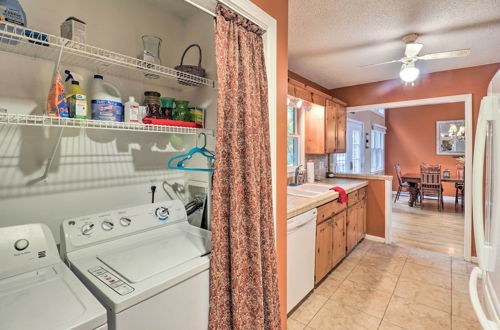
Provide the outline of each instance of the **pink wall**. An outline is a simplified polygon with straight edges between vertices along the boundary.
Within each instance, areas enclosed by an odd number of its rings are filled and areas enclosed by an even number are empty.
[[[394,168],[394,164],[399,163],[401,166],[403,174],[406,172],[419,172],[419,165],[423,162],[430,164],[441,164],[443,169],[447,168],[454,172],[456,168],[457,159],[452,156],[436,155],[436,121],[464,119],[464,103],[455,103],[388,109],[386,111],[386,123],[387,129],[385,155],[385,173],[396,178],[396,174]],[[453,183],[443,183],[444,191],[445,196],[455,196],[455,189]],[[393,190],[397,190],[397,179],[393,180]]]

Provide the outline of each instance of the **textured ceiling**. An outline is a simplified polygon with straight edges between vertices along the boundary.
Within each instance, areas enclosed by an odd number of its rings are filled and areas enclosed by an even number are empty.
[[[368,68],[359,68],[364,65],[402,58],[405,45],[400,39],[405,35],[411,33],[418,33],[422,36],[416,41],[425,44],[420,54],[468,48],[472,50],[469,57],[416,62],[422,73],[426,73],[500,62],[500,0],[298,0],[289,0],[289,69],[329,89],[396,78],[399,76],[400,64],[396,63]]]

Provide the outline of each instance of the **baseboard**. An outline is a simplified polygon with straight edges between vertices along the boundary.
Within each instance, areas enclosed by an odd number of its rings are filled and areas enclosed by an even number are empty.
[[[372,241],[383,243],[385,243],[385,238],[371,235],[366,234],[365,237],[365,239]]]

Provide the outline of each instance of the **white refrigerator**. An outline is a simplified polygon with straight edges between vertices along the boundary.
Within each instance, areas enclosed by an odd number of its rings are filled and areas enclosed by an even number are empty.
[[[489,330],[500,330],[500,324],[500,71],[498,71],[488,87],[488,95],[482,98],[476,133],[474,153],[472,186],[474,233],[479,266],[472,271],[469,284],[471,302],[482,327]],[[482,280],[478,289],[478,281]]]

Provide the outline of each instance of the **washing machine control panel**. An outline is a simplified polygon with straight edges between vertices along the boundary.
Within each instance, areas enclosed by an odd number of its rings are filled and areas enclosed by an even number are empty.
[[[125,295],[131,293],[135,289],[123,281],[103,267],[98,266],[88,269],[89,273],[93,275],[102,282],[110,288],[116,292],[121,295]]]
[[[108,240],[146,230],[160,226],[166,226],[170,224],[188,220],[184,205],[180,200],[173,200],[123,209],[71,219],[62,222],[63,239],[61,243],[65,246],[67,253],[79,247]],[[24,246],[21,242],[19,247]]]

